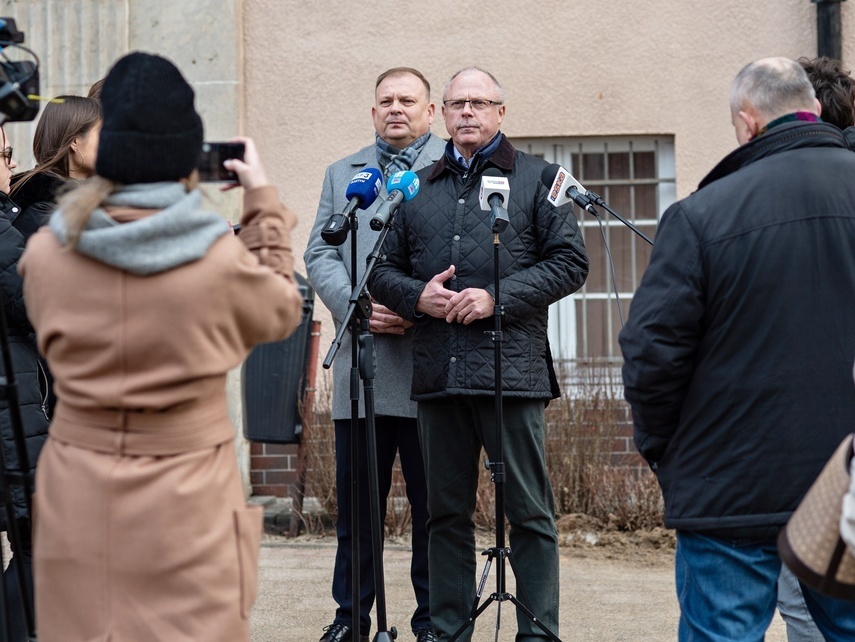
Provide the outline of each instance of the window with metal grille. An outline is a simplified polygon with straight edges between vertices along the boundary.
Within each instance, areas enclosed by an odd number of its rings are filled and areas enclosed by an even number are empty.
[[[620,363],[621,357],[617,337],[621,327],[620,315],[615,299],[611,268],[604,243],[608,243],[613,258],[617,289],[624,318],[650,256],[650,245],[621,222],[602,209],[602,232],[596,218],[576,207],[575,212],[583,233],[590,262],[590,272],[585,286],[573,295],[558,302],[550,308],[549,339],[555,361],[582,363]],[[612,209],[653,239],[660,216],[675,200],[675,168],[673,136],[618,136],[604,137],[511,139],[516,148],[567,168],[585,188],[600,194]]]

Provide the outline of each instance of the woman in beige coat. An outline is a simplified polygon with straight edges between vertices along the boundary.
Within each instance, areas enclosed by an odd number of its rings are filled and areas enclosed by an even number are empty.
[[[296,217],[279,203],[275,188],[269,186],[251,140],[246,139],[245,161],[226,161],[245,189],[241,234],[234,236],[222,216],[201,210],[201,196],[193,186],[203,127],[193,105],[193,91],[168,59],[136,52],[119,60],[107,76],[101,93],[104,113],[95,177],[62,199],[49,224],[33,236],[20,263],[27,306],[42,351],[53,373],[59,403],[37,472],[35,550],[37,631],[41,642],[249,641],[248,617],[255,596],[258,552],[262,523],[261,508],[246,506],[233,449],[234,430],[226,412],[225,377],[257,343],[283,339],[300,321],[302,298],[294,282],[290,235]]]

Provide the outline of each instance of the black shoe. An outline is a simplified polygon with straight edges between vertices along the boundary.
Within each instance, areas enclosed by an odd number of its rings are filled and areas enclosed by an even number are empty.
[[[324,635],[320,638],[319,642],[353,642],[350,626],[335,621],[334,623],[324,628]],[[359,636],[359,642],[369,642],[369,636]],[[430,642],[436,642],[435,636],[433,639],[427,638]]]
[[[421,629],[415,632],[416,636],[416,642],[438,642],[438,638],[435,631],[431,626],[427,628]]]

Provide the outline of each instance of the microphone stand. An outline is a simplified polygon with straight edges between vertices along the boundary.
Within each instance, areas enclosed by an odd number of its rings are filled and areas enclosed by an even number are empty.
[[[653,246],[653,241],[642,232],[633,224],[624,218],[607,205],[604,199],[594,192],[588,190],[586,195],[590,202],[606,209],[608,212],[650,245]],[[585,207],[586,211],[599,218],[598,212],[592,207],[589,209]]]
[[[504,496],[505,473],[503,434],[502,379],[501,349],[502,339],[501,318],[503,314],[500,292],[499,253],[499,234],[506,229],[509,222],[507,211],[502,208],[492,208],[491,213],[491,229],[493,233],[494,279],[495,300],[494,307],[494,330],[488,332],[494,344],[494,367],[495,373],[494,398],[496,421],[495,428],[497,449],[495,461],[488,461],[484,463],[491,472],[491,480],[495,486],[495,527],[496,545],[482,552],[487,558],[484,570],[479,582],[469,618],[450,638],[450,642],[457,640],[493,602],[497,602],[496,639],[501,625],[501,602],[509,601],[533,623],[539,627],[549,639],[555,642],[562,642],[526,605],[529,601],[524,592],[510,547],[505,545],[505,515]],[[496,568],[496,590],[479,606],[486,582],[494,559],[498,560]],[[504,564],[506,560],[510,563],[522,600],[518,599],[506,590],[506,572]]]
[[[599,212],[595,209],[594,204],[601,206],[651,246],[653,246],[653,241],[649,238],[634,225],[625,219],[612,209],[608,205],[600,195],[587,189],[584,195],[575,188],[571,186],[572,193],[570,194],[575,204],[590,214],[598,221],[604,244],[611,268],[612,284],[621,324],[624,325],[624,317],[619,296],[613,258],[603,228],[603,221]]]
[[[365,443],[367,450],[369,500],[377,627],[375,642],[392,642],[397,636],[396,627],[387,630],[385,589],[381,542],[382,538],[377,460],[374,397],[374,379],[376,364],[373,335],[370,331],[371,303],[366,291],[366,284],[379,256],[379,250],[391,226],[392,215],[382,231],[369,257],[362,279],[356,284],[357,266],[357,214],[355,210],[350,216],[351,242],[351,283],[353,287],[346,313],[323,363],[324,369],[329,369],[340,347],[345,332],[350,329],[355,340],[351,342],[351,365],[350,388],[351,410],[351,459],[352,481],[351,492],[352,570],[352,613],[351,636],[354,641],[359,639],[361,601],[359,543],[359,448],[361,433],[359,429],[359,380],[362,379],[365,396]]]
[[[22,555],[24,538],[31,539],[32,509],[32,484],[31,475],[26,470],[29,462],[24,434],[18,394],[17,384],[15,380],[8,340],[8,330],[3,297],[0,292],[0,349],[6,376],[0,377],[0,406],[8,409],[19,470],[7,469],[4,440],[0,437],[0,480],[2,484],[0,504],[4,509],[8,536],[16,556]],[[22,559],[18,559],[17,580],[27,633],[28,642],[36,642],[34,610],[30,597],[32,593],[32,586],[23,567]],[[2,577],[0,581],[0,642],[11,642],[11,622],[6,608],[8,593],[6,578]],[[25,505],[25,533],[19,530],[21,524],[16,520],[11,490],[12,485],[21,487],[24,493]],[[0,573],[3,568],[2,552],[0,554]]]

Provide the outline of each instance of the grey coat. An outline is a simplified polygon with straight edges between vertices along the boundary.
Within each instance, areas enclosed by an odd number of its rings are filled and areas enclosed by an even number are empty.
[[[345,193],[352,177],[367,166],[377,167],[376,146],[372,144],[334,163],[327,168],[316,218],[304,257],[308,279],[318,296],[331,313],[337,330],[346,312],[351,291],[351,238],[338,247],[327,244],[320,235],[323,226],[334,212],[341,212],[347,204]],[[416,417],[416,403],[410,400],[410,389],[412,376],[412,330],[403,335],[375,334],[375,349],[377,365],[374,382],[375,392],[375,411],[377,415],[408,417]],[[349,419],[351,415],[350,397],[351,338],[348,331],[333,363],[333,419]],[[357,280],[362,277],[368,253],[374,248],[379,232],[372,231],[368,222],[387,195],[385,184],[380,194],[370,209],[358,211],[357,252]],[[442,139],[432,134],[414,164],[413,171],[426,167],[442,157],[445,145]],[[360,417],[364,417],[364,394],[360,384]]]

